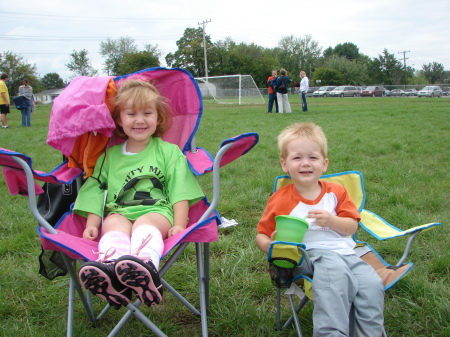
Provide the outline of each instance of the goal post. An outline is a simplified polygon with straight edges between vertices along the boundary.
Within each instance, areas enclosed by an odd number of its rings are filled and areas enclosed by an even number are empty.
[[[264,104],[265,100],[253,79],[251,75],[228,75],[224,76],[216,76],[195,78],[199,86],[203,101],[210,99],[221,104],[237,104],[241,105],[246,104]]]

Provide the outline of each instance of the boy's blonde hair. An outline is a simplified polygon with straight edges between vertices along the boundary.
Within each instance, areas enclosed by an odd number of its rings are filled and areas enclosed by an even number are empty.
[[[127,101],[132,100],[133,104],[133,110],[145,109],[150,102],[154,100],[158,116],[158,124],[153,135],[155,137],[163,137],[171,126],[172,121],[171,110],[166,98],[162,96],[154,85],[146,81],[130,79],[132,80],[124,80],[118,90],[118,93],[114,99],[114,104],[115,108],[112,115],[114,121],[116,125],[115,133],[120,137],[126,139],[127,137],[122,128],[118,123],[120,120],[120,113],[124,108]]]
[[[285,159],[287,158],[287,145],[290,141],[301,138],[307,138],[313,141],[318,144],[321,150],[321,154],[327,159],[327,139],[321,127],[313,123],[307,122],[302,123],[296,123],[292,124],[284,129],[278,136],[278,145],[280,152],[280,158]]]

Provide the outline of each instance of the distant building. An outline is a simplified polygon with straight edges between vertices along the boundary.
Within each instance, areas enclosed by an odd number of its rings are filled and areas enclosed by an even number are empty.
[[[53,103],[54,99],[65,89],[63,88],[59,88],[61,89],[53,89],[45,90],[41,92],[34,94],[35,100],[40,103],[45,104]]]

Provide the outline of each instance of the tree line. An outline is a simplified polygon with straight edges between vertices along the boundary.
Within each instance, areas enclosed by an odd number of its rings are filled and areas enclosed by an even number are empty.
[[[210,35],[205,36],[205,46],[203,46],[203,29],[199,28],[186,28],[181,38],[176,41],[177,50],[164,56],[167,67],[179,67],[187,70],[195,77],[205,77],[207,71],[209,76],[244,74],[252,75],[258,87],[264,87],[272,69],[286,69],[295,82],[301,69],[305,70],[313,85],[340,85],[344,84],[361,86],[373,84],[396,85],[407,84],[416,85],[440,83],[445,85],[449,81],[450,71],[446,71],[441,63],[434,62],[422,65],[422,69],[418,70],[404,64],[385,48],[377,57],[372,58],[359,52],[359,48],[354,43],[346,42],[323,50],[311,35],[296,37],[292,35],[282,37],[274,48],[266,48],[253,43],[237,43],[229,37],[212,43]],[[151,67],[159,67],[162,54],[157,45],[147,44],[140,48],[132,37],[121,37],[117,39],[108,39],[100,43],[100,53],[104,59],[104,73],[113,76],[123,75]],[[21,56],[8,51],[0,58],[0,71],[9,74],[10,80],[7,84],[12,92],[20,85],[23,78],[27,77],[36,92],[46,89],[61,88],[66,85],[57,73],[49,73],[40,78],[37,74],[36,66],[26,63]],[[92,67],[87,50],[83,49],[78,51],[74,50],[70,55],[70,61],[66,66],[75,76],[97,76],[100,71]],[[207,69],[205,69],[204,47],[207,51]]]

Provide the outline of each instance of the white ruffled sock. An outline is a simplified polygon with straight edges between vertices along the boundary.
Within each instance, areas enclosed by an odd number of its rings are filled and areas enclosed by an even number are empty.
[[[150,258],[156,269],[158,270],[160,261],[163,251],[164,247],[164,243],[161,232],[155,227],[150,225],[142,225],[137,227],[132,234],[131,241],[131,250],[132,254],[137,254],[137,257],[144,259],[145,258]],[[151,236],[150,240],[142,247],[143,242],[150,234]]]
[[[106,260],[115,260],[122,256],[131,254],[131,239],[129,235],[123,232],[119,231],[112,231],[104,234],[101,238],[99,242],[99,251],[103,254],[112,253],[114,248],[114,254],[110,256]],[[104,258],[105,254],[99,257]]]

